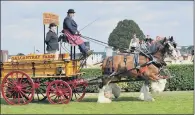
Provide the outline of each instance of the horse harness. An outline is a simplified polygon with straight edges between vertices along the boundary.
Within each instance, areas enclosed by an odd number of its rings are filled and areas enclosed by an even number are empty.
[[[132,56],[134,56],[133,61],[134,59],[134,68],[128,69],[127,70],[127,71],[132,70],[136,70],[138,74],[139,73],[141,74],[146,71],[147,71],[148,68],[146,67],[151,63],[147,63],[149,62],[149,60],[146,56],[146,63],[141,65],[139,63],[139,53],[136,53]],[[124,55],[124,60],[125,66],[127,69],[127,56],[131,56],[129,55]]]

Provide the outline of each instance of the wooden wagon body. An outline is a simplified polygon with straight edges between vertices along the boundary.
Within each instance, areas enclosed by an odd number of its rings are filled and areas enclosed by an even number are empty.
[[[70,55],[67,53],[65,54],[60,54],[56,61],[55,54],[44,54],[38,55],[34,54],[18,56],[14,56],[7,62],[1,63],[0,70],[1,68],[1,89],[3,97],[8,104],[27,104],[33,100],[44,101],[47,97],[49,102],[53,104],[62,103],[68,103],[75,95],[74,100],[79,101],[84,97],[87,84],[80,76],[84,73],[80,73],[80,60],[76,60],[70,59]],[[79,91],[76,90],[79,89]]]

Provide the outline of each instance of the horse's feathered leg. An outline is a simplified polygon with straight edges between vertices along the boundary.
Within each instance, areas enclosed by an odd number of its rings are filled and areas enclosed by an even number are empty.
[[[140,100],[149,101],[154,101],[154,99],[150,96],[149,91],[149,80],[145,80],[145,82],[144,82],[142,87],[140,91],[141,93],[139,97]]]
[[[149,93],[149,80],[145,80],[144,87],[145,91],[144,89],[144,100],[147,101],[154,101],[154,100],[150,94]]]

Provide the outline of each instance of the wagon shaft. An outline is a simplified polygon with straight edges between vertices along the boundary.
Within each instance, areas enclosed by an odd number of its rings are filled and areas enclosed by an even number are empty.
[[[89,85],[97,85],[102,83],[102,76],[98,76],[98,77],[87,79],[88,86]]]

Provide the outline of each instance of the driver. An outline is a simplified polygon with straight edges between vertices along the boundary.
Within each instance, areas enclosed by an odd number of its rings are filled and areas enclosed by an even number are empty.
[[[63,28],[65,35],[66,35],[68,40],[70,44],[74,46],[77,45],[79,46],[80,52],[82,52],[82,53],[84,57],[88,56],[92,54],[92,50],[88,50],[85,45],[83,40],[81,38],[79,34],[80,34],[78,30],[77,29],[77,24],[74,20],[73,18],[75,13],[74,9],[69,9],[67,13],[67,17],[64,20],[63,24]]]

